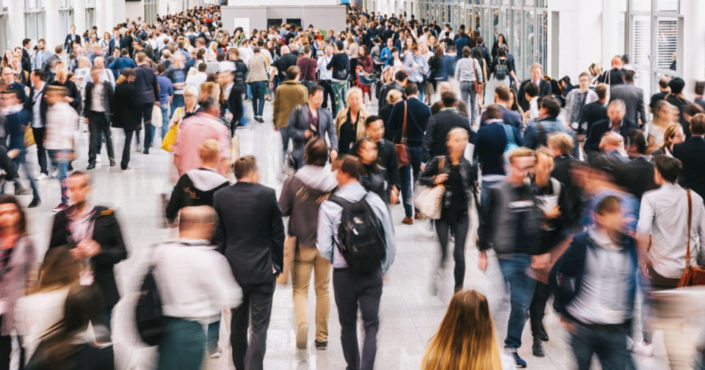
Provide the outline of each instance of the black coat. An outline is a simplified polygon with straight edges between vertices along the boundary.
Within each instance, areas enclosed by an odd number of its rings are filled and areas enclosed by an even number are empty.
[[[159,85],[157,81],[156,75],[152,69],[144,65],[139,65],[135,70],[136,79],[135,80],[135,87],[137,95],[136,100],[136,104],[143,104],[154,103],[155,101],[159,101]]]
[[[252,285],[273,283],[277,275],[282,272],[283,264],[283,253],[284,229],[281,211],[274,190],[263,185],[244,182],[239,182],[215,192],[213,205],[218,215],[218,222],[215,238],[219,249],[226,257],[232,269],[235,278],[240,285]]]
[[[474,135],[467,118],[461,115],[454,109],[445,109],[429,118],[424,139],[424,155],[423,160],[427,162],[430,159],[447,153],[447,147],[446,143],[448,134],[452,129],[460,127],[468,131],[469,137]],[[474,141],[471,138],[470,142]]]
[[[698,136],[694,136],[682,143],[675,145],[673,151],[673,155],[681,161],[683,165],[683,170],[679,180],[680,184],[698,193],[701,197],[705,198],[705,138]]]
[[[581,109],[578,121],[580,125],[579,133],[583,133],[589,135],[590,130],[595,123],[599,121],[604,120],[608,118],[607,113],[607,109],[603,104],[597,101],[584,105]]]
[[[399,171],[399,167],[396,152],[395,145],[391,142],[383,138],[378,144],[378,154],[380,163],[386,170],[387,179],[391,186],[395,186],[399,189],[401,189],[401,181]]]
[[[526,98],[525,89],[527,84],[531,83],[531,80],[524,80],[520,85],[517,96],[519,105],[524,112],[529,111],[530,107],[530,103]],[[538,98],[550,95],[552,88],[550,83],[542,79],[539,84]]]
[[[48,104],[44,98],[44,94],[47,84],[45,84],[40,93],[35,100],[34,98],[35,92],[34,88],[30,90],[30,94],[26,100],[25,109],[29,111],[29,112],[33,112],[33,106],[36,100],[40,100],[40,117],[42,122],[42,127],[45,127],[46,123],[46,113],[48,109]],[[29,114],[33,124],[37,124],[34,122],[34,114]]]
[[[586,152],[595,152],[599,151],[599,146],[602,136],[610,130],[612,123],[608,118],[595,123],[591,129],[589,135],[587,136],[584,148]],[[623,122],[620,128],[620,133],[626,142],[632,131],[638,129],[637,125],[633,122],[623,118]]]
[[[134,130],[140,126],[140,121],[137,103],[136,102],[136,90],[133,83],[122,82],[124,83],[117,84],[113,95],[112,108],[114,113],[113,116],[112,125],[115,127]]]
[[[645,156],[641,156],[631,160],[617,167],[615,175],[615,180],[616,184],[622,187],[639,200],[646,191],[652,190],[658,188],[654,181],[654,165]]]
[[[94,229],[92,239],[101,245],[101,251],[89,261],[93,266],[95,283],[103,294],[104,303],[106,308],[112,307],[119,301],[119,293],[116,285],[113,266],[126,258],[127,254],[119,223],[112,209],[100,206],[96,206],[93,210]],[[74,241],[71,235],[68,212],[73,211],[73,206],[54,215],[49,248],[67,246],[71,249],[75,247],[78,241]]]
[[[108,82],[103,82],[104,93],[103,96],[103,102],[105,110],[105,117],[107,122],[110,122],[111,118],[113,97],[113,92],[112,85]],[[82,116],[87,117],[91,109],[92,101],[92,90],[95,84],[91,81],[86,84],[85,91],[85,98],[84,100]]]

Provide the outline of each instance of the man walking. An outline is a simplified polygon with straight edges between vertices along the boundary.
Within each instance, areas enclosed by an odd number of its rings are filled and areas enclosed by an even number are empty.
[[[102,69],[95,67],[91,68],[91,81],[85,86],[85,95],[82,115],[88,120],[89,132],[89,158],[87,170],[91,170],[95,168],[96,164],[96,155],[100,154],[103,138],[104,136],[108,154],[110,167],[114,167],[116,164],[111,136],[110,127],[111,106],[113,97],[113,89],[109,82],[101,82]]]
[[[289,137],[288,132],[289,130],[288,123],[293,110],[298,106],[305,104],[307,102],[308,94],[307,88],[299,82],[299,66],[291,66],[286,71],[288,79],[281,84],[276,90],[273,105],[273,119],[275,128],[279,130],[281,135],[283,147],[283,158],[286,158],[288,149]]]
[[[149,60],[145,52],[139,52],[136,56],[137,68],[135,68],[135,87],[137,91],[136,103],[138,107],[139,118],[144,124],[144,128],[145,134],[143,143],[144,145],[144,154],[149,154],[149,149],[152,143],[153,132],[151,123],[152,111],[154,105],[159,106],[159,85],[153,69],[149,67]]]

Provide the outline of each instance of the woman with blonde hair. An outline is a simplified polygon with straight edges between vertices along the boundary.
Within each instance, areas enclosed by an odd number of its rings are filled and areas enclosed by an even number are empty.
[[[348,107],[339,111],[335,120],[335,124],[339,140],[339,154],[347,154],[351,152],[352,147],[356,141],[366,136],[365,123],[369,113],[364,110],[363,105],[363,97],[361,88],[354,87],[350,89],[347,96]]]
[[[672,123],[664,130],[663,137],[663,145],[659,148],[651,152],[652,157],[655,157],[659,155],[665,155],[673,158],[673,153],[672,155],[674,145],[684,142],[686,137],[685,136],[682,125],[679,123]]]
[[[457,292],[452,298],[447,311],[436,334],[432,338],[426,353],[423,358],[421,365],[421,370],[502,370],[503,366],[498,345],[495,336],[493,321],[490,315],[488,301],[484,295],[474,290]],[[503,368],[511,368],[510,365]]]

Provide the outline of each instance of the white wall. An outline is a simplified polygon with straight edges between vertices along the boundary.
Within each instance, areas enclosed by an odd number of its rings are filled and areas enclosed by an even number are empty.
[[[138,2],[124,2],[125,14],[124,19],[129,19],[130,21],[140,19],[144,20],[144,5],[142,0]],[[119,23],[119,21],[115,23]]]
[[[549,0],[548,5],[549,15],[552,11],[559,10],[559,42],[558,49],[559,55],[558,76],[568,75],[575,81],[580,72],[586,71],[591,63],[602,62],[602,2],[598,0],[580,1]],[[548,51],[549,57],[556,47],[550,47]],[[551,66],[546,66],[545,71],[551,71]],[[552,30],[549,27],[549,41]]]

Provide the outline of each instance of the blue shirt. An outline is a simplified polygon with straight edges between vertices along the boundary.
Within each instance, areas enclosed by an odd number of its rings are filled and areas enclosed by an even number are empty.
[[[157,75],[157,81],[159,86],[160,92],[159,100],[161,104],[169,104],[169,99],[174,93],[173,85],[170,79],[163,75]]]

